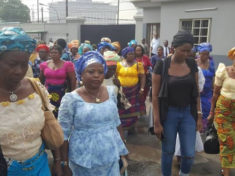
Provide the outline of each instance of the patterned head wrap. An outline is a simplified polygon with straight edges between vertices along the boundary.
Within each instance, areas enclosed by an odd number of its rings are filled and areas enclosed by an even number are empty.
[[[87,52],[79,58],[80,59],[75,62],[75,67],[76,75],[78,80],[81,80],[81,75],[86,68],[90,65],[94,63],[99,63],[103,65],[104,70],[104,74],[106,74],[108,69],[106,63],[106,62],[103,57],[99,52],[95,51],[90,51],[88,52]]]
[[[208,43],[202,43],[198,45],[197,48],[197,49],[199,53],[205,51],[211,52],[212,50],[212,45]]]
[[[3,28],[0,32],[0,54],[6,51],[14,51],[14,50],[27,52],[31,54],[34,50],[36,46],[36,40],[33,39],[26,34],[21,28],[15,27],[6,27],[8,28]]]
[[[130,47],[127,47],[125,48],[121,51],[122,57],[126,58],[126,57],[129,52],[133,52],[134,54],[134,48]]]
[[[118,41],[114,41],[116,42],[111,43],[117,51],[119,53],[121,49],[121,46],[119,42]]]
[[[187,31],[178,31],[173,38],[172,45],[174,48],[178,47],[186,43],[188,43],[192,45],[193,46],[194,41],[193,37],[191,33]]]
[[[98,45],[98,51],[100,51],[104,48],[110,48],[110,50],[115,50],[114,46],[107,42],[100,42]]]
[[[228,55],[228,56],[231,60],[235,60],[235,47],[233,47],[233,48],[229,50]]]
[[[79,48],[79,40],[72,40],[68,45],[68,46],[70,49],[73,48]]]
[[[79,48],[79,51],[78,51],[81,56],[83,53],[83,49],[88,48],[89,48],[90,51],[94,50],[93,49],[91,45],[86,43],[82,43]]]
[[[106,42],[111,43],[111,39],[107,37],[103,37],[102,39],[101,37],[101,42]]]
[[[117,65],[117,62],[120,61],[120,57],[116,52],[112,51],[105,51],[104,54],[104,56],[103,56],[105,60],[107,65],[109,66],[113,65]]]
[[[91,43],[89,40],[85,40],[84,43],[88,44],[92,44]]]
[[[43,49],[47,51],[48,53],[49,51],[49,47],[47,45],[43,44],[39,44],[36,49],[37,52],[39,52],[39,50]]]
[[[133,45],[137,45],[137,41],[135,40],[131,40],[128,44],[129,48],[130,47]]]

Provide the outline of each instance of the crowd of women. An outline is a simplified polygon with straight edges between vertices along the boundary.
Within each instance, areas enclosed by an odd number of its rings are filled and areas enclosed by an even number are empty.
[[[173,157],[176,150],[180,151],[180,161],[180,176],[185,176],[189,175],[195,157],[195,146],[200,143],[198,151],[203,150],[200,134],[206,131],[207,125],[213,121],[219,137],[222,175],[230,176],[230,169],[235,167],[235,48],[230,50],[228,56],[233,61],[233,65],[227,66],[221,63],[215,72],[214,60],[210,55],[213,46],[208,43],[203,43],[194,48],[193,37],[189,32],[180,31],[173,37],[171,53],[165,58],[161,46],[157,47],[157,54],[149,58],[146,52],[146,46],[139,44],[134,40],[130,41],[127,46],[122,49],[118,41],[112,42],[110,38],[103,37],[97,47],[88,41],[80,44],[78,40],[74,40],[68,43],[63,39],[56,40],[53,46],[49,47],[43,42],[37,42],[32,39],[20,28],[5,28],[0,31],[0,142],[1,152],[7,165],[8,176],[17,176],[32,175],[47,176],[51,175],[44,143],[41,133],[44,127],[45,118],[41,109],[42,101],[25,75],[36,78],[48,102],[52,105],[49,109],[58,120],[64,133],[64,142],[61,147],[52,150],[54,160],[52,171],[53,175],[62,176],[97,176],[118,176],[126,173],[128,151],[125,144],[129,130],[134,129],[139,118],[146,115],[146,101],[149,95],[152,105],[152,131],[162,142],[161,168],[163,176],[171,176],[171,170]]]

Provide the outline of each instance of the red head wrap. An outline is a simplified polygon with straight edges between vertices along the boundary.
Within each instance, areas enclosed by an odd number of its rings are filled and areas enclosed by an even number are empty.
[[[43,49],[47,51],[48,53],[49,51],[49,47],[47,45],[43,44],[39,44],[36,49],[37,52],[39,52],[39,50]]]

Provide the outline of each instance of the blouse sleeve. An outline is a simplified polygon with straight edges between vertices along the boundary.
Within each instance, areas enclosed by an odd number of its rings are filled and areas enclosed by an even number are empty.
[[[73,123],[73,119],[74,115],[73,108],[74,107],[72,99],[72,93],[66,93],[63,98],[62,98],[60,107],[59,109],[58,120],[63,130],[64,134],[64,140],[68,140],[70,136],[72,129]]]
[[[137,62],[138,66],[137,68],[138,74],[145,74],[145,72],[143,64],[141,62]]]
[[[47,62],[44,62],[40,64],[40,71],[44,72],[44,71],[47,66]]]
[[[117,106],[117,95],[115,93],[115,87],[113,86],[107,86],[107,89],[109,89],[112,100],[114,101],[116,106]],[[117,110],[114,115],[114,123],[117,128],[121,123],[120,118]]]
[[[215,76],[215,85],[220,86],[222,86],[223,82],[225,78],[226,66],[222,63],[220,63],[217,69]]]
[[[117,63],[116,74],[118,75],[121,67],[120,62]]]
[[[65,62],[66,66],[66,71],[69,72],[74,72],[75,68],[74,70],[74,64],[72,62],[68,61]]]
[[[117,127],[121,125],[120,117],[119,117],[118,113],[113,117],[115,117],[114,121],[115,119],[115,126]]]

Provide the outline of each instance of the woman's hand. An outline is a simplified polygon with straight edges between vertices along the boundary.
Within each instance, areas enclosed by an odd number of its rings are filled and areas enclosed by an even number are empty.
[[[160,124],[156,124],[154,127],[154,132],[156,135],[158,139],[163,140],[163,126],[159,123]]]
[[[202,129],[203,128],[202,119],[200,116],[197,121],[197,131],[199,131],[199,133]]]
[[[211,112],[207,118],[208,122],[208,123],[212,123],[214,118],[214,116]]]
[[[144,90],[140,90],[139,92],[139,96],[142,97],[144,93]]]
[[[63,172],[60,162],[61,161],[55,161],[53,165],[53,168],[54,176],[63,176],[64,175]]]
[[[68,167],[70,166],[64,166],[63,169],[63,176],[72,176],[72,172],[70,168]]]

